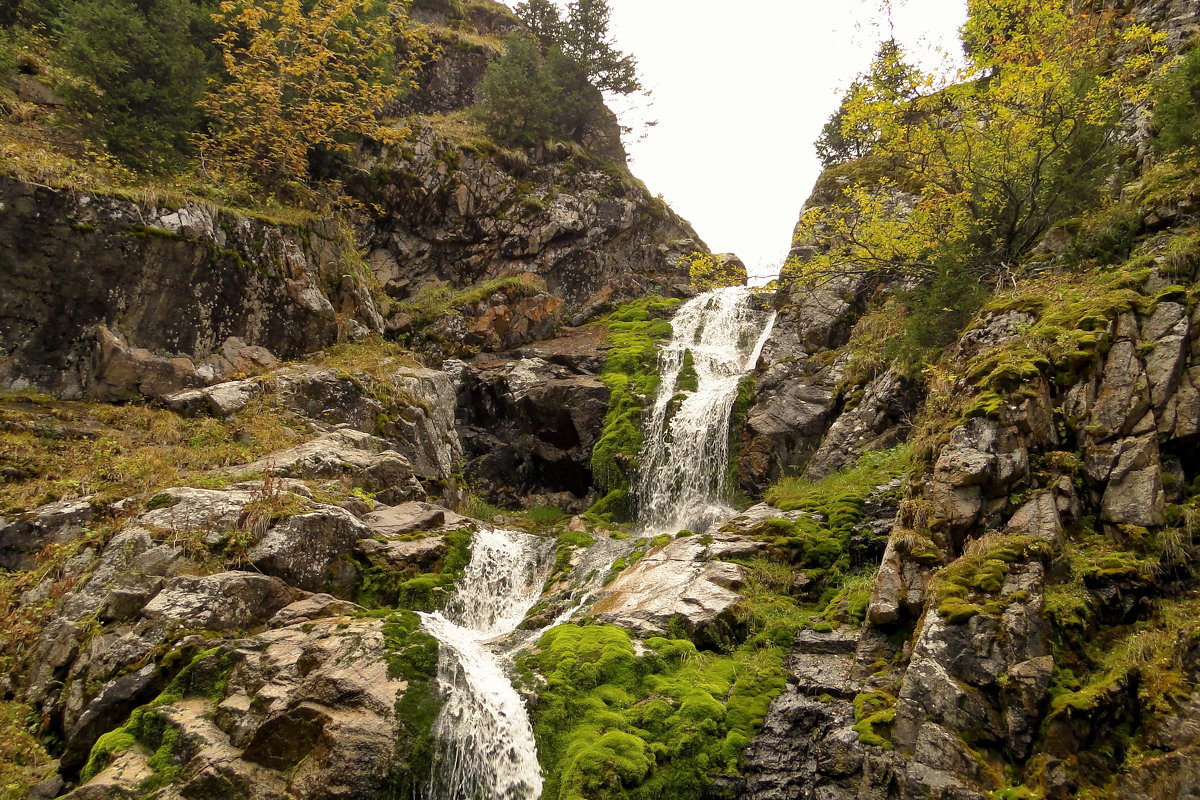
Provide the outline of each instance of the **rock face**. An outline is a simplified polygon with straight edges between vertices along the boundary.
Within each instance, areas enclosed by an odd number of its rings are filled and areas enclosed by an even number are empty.
[[[34,568],[36,554],[47,545],[67,542],[79,536],[96,515],[88,497],[78,499],[55,502],[40,507],[20,518],[9,521],[0,520],[0,568],[8,570],[25,570]]]
[[[193,664],[192,670],[216,672],[219,688],[209,697],[185,697],[147,712],[174,743],[171,754],[179,796],[346,798],[378,796],[405,767],[404,754],[395,744],[404,734],[404,724],[395,711],[407,688],[405,681],[388,675],[387,652],[381,621],[333,617],[274,629],[225,644]],[[121,755],[69,798],[107,798],[135,796],[140,782],[155,774],[155,764],[136,748]]]
[[[755,397],[742,422],[738,452],[739,479],[745,492],[759,492],[783,475],[798,472],[814,480],[850,465],[865,451],[891,447],[905,439],[921,395],[910,382],[889,370],[858,387],[844,386],[847,355],[843,350],[871,285],[859,277],[833,280],[819,290],[781,290],[776,296],[777,316],[755,372]]]
[[[591,453],[603,426],[610,390],[586,368],[555,363],[531,351],[528,357],[510,361],[479,359],[471,363],[453,362],[452,369],[458,379],[458,428],[466,457],[466,473],[473,482],[499,502],[537,504],[538,498],[573,511],[583,511],[592,490]],[[587,363],[582,357],[576,364]]]
[[[406,773],[412,752],[397,743],[415,735],[395,708],[417,679],[432,681],[437,649],[414,638],[423,666],[406,681],[396,672],[390,655],[407,647],[416,623],[385,636],[385,621],[346,617],[364,611],[349,600],[358,581],[357,554],[380,554],[398,574],[417,574],[438,567],[448,547],[436,529],[468,530],[480,524],[423,502],[379,509],[362,522],[344,509],[311,501],[299,480],[266,481],[213,490],[180,487],[156,494],[150,509],[130,518],[101,551],[84,550],[56,578],[67,591],[38,637],[23,698],[37,705],[63,741],[59,767],[69,781],[82,774],[85,782],[71,797],[121,798],[164,765],[146,754],[170,736],[174,783],[183,795],[258,797],[370,797],[391,789]],[[98,762],[88,756],[99,736],[124,727],[141,743],[128,754]],[[20,602],[43,603],[45,594],[39,586]]]
[[[293,358],[336,342],[340,336],[335,311],[341,310],[364,329],[378,329],[382,320],[359,282],[343,282],[341,263],[348,246],[331,220],[283,227],[197,205],[167,209],[110,196],[60,191],[3,178],[0,187],[0,355],[0,388],[33,387],[63,396],[118,400],[210,383],[238,372],[273,366],[275,358]]]
[[[852,779],[861,772],[867,754],[854,729],[855,715],[850,701],[864,687],[851,675],[857,637],[810,632],[797,641],[789,661],[788,689],[773,701],[763,728],[745,753],[745,774],[731,786],[738,796],[758,800],[799,800],[812,797],[836,799],[855,797]]]
[[[757,541],[728,534],[718,534],[714,536],[691,536],[677,539],[658,549],[653,549],[642,559],[597,593],[593,613],[599,620],[619,625],[641,633],[665,633],[673,623],[682,623],[687,630],[695,632],[728,620],[725,616],[744,598],[736,592],[744,580],[743,570],[739,565],[719,560],[723,557],[751,555],[762,547]]]
[[[801,638],[792,657],[790,689],[774,703],[760,736],[747,752],[746,777],[736,796],[758,800],[799,797],[984,798],[1003,787],[999,769],[1011,764],[1044,764],[1023,774],[1049,798],[1073,797],[1084,781],[1107,781],[1112,790],[1140,797],[1189,796],[1187,771],[1177,775],[1152,760],[1137,769],[1147,783],[1135,791],[1127,778],[1112,777],[1113,765],[1081,754],[1108,741],[1093,731],[1098,719],[1132,720],[1135,672],[1119,672],[1074,697],[1071,713],[1049,702],[1051,681],[1064,668],[1055,653],[1080,658],[1063,644],[1062,611],[1047,611],[1049,592],[1061,603],[1064,582],[1076,581],[1088,598],[1078,613],[1095,625],[1126,625],[1148,613],[1149,575],[1128,562],[1086,569],[1067,549],[1086,517],[1111,548],[1132,548],[1130,536],[1163,528],[1172,487],[1190,478],[1196,462],[1172,460],[1192,446],[1197,408],[1188,375],[1199,354],[1195,316],[1167,297],[1137,310],[1114,313],[1099,331],[1109,345],[1067,380],[1038,372],[993,410],[960,420],[936,442],[925,472],[900,508],[876,578],[863,632],[854,652],[834,658]],[[817,478],[860,441],[888,441],[898,424],[882,421],[871,390],[895,380],[885,373],[864,391],[857,407],[831,420],[806,474]],[[1034,319],[1005,312],[981,318],[951,354],[963,365],[1003,353]],[[1174,731],[1194,730],[1196,717],[1174,710],[1165,720],[1137,727],[1139,741],[1158,741],[1163,724]],[[1194,754],[1194,739],[1185,733],[1163,748],[1171,765]],[[1164,568],[1184,583],[1158,589],[1170,599],[1188,579],[1178,566]],[[862,708],[880,708],[884,716],[856,713],[845,700],[857,697]],[[970,398],[981,389],[963,381],[950,390]],[[1159,291],[1161,280],[1152,276],[1140,290],[1148,297]],[[1182,640],[1173,647],[1181,665],[1190,663]],[[832,756],[824,749],[848,747],[855,755]],[[981,564],[997,571],[984,580]]]
[[[379,210],[369,235],[367,261],[390,296],[403,300],[436,285],[467,286],[500,277],[524,274],[543,280],[548,293],[563,303],[554,313],[567,324],[580,324],[619,303],[651,293],[673,294],[686,289],[688,275],[679,258],[703,247],[692,228],[630,177],[620,163],[603,170],[598,164],[582,163],[566,148],[537,151],[518,165],[455,144],[418,120],[411,153],[385,155],[367,166],[370,183],[351,181],[350,188],[360,200]]]

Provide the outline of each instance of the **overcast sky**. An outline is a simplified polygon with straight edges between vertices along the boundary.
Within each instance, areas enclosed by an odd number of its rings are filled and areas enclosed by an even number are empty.
[[[656,193],[661,193],[675,210],[690,221],[713,251],[738,253],[754,273],[771,272],[788,252],[792,227],[820,169],[812,144],[855,75],[867,68],[878,42],[889,34],[874,0],[612,0],[612,33],[620,46],[637,57],[645,86],[653,91],[649,102],[637,100],[638,108],[621,112],[628,125],[647,119],[658,121],[641,141],[629,142],[632,170]],[[927,51],[932,44],[957,54],[957,30],[965,15],[965,0],[909,0],[893,12],[896,37],[915,50]]]

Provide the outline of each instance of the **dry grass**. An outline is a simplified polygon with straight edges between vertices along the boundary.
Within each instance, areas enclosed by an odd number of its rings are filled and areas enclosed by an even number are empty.
[[[0,404],[0,502],[0,513],[13,514],[56,500],[95,495],[102,501],[132,496],[175,485],[219,486],[228,479],[213,476],[207,471],[247,462],[303,442],[309,431],[307,423],[264,400],[255,401],[236,417],[225,421],[210,418],[190,419],[144,404],[111,405],[57,401],[38,395],[1,395]]]

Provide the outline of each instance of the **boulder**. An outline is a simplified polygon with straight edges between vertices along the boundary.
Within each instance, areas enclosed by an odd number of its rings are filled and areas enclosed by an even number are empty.
[[[240,412],[252,400],[264,393],[264,387],[261,381],[253,380],[242,380],[221,383],[203,388],[171,393],[162,397],[162,402],[169,408],[187,416],[209,415],[220,418],[225,418]]]
[[[378,510],[365,516],[364,521],[370,528],[374,536],[388,538],[397,537],[408,533],[453,530],[475,522],[444,507],[428,503],[416,501]]]
[[[199,577],[183,576],[170,579],[140,613],[146,619],[171,623],[185,629],[225,632],[252,628],[266,623],[281,609],[299,599],[303,593],[277,578],[260,574],[234,571]]]
[[[228,468],[230,473],[259,472],[299,479],[340,479],[347,484],[374,493],[379,503],[392,504],[425,499],[425,493],[408,459],[393,450],[386,440],[352,429],[342,429],[323,435],[300,446],[276,453],[249,464]]]
[[[311,592],[330,591],[333,595],[345,597],[352,591],[353,575],[342,557],[352,552],[357,541],[373,535],[371,528],[344,509],[324,506],[312,512],[289,517],[267,530],[247,552],[247,558],[254,567],[265,574],[280,578],[292,586]]]
[[[12,520],[0,519],[0,568],[11,570],[26,570],[34,568],[37,554],[48,545],[65,543],[82,534],[96,516],[89,497],[54,502],[41,506]]]
[[[744,599],[737,591],[744,579],[743,567],[719,560],[722,556],[747,555],[761,547],[758,543],[727,534],[718,534],[706,543],[707,537],[684,537],[652,551],[595,594],[593,613],[598,619],[642,633],[665,633],[674,620],[680,621],[693,633],[728,618],[730,611]]]

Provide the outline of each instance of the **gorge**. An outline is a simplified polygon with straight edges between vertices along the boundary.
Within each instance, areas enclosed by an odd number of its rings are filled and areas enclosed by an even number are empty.
[[[1200,93],[1199,12],[1184,0],[1070,4],[1048,0],[972,1],[963,41],[973,71],[938,84],[885,45],[822,136],[827,168],[803,206],[779,280],[751,289],[737,256],[711,253],[698,234],[630,173],[601,90],[618,83],[622,53],[605,53],[608,72],[585,73],[563,30],[488,0],[419,0],[338,28],[413,86],[380,94],[371,121],[308,150],[291,180],[234,170],[194,134],[233,137],[218,114],[199,124],[173,106],[117,106],[125,88],[80,49],[138,19],[128,57],[194,53],[219,86],[238,87],[210,31],[173,0],[157,16],[122,0],[20,3],[0,20],[0,800],[919,800],[1170,800],[1200,796],[1200,457]],[[317,0],[277,26],[304,25],[335,5]],[[535,115],[514,130],[507,112]],[[164,67],[154,80],[191,80]]]

